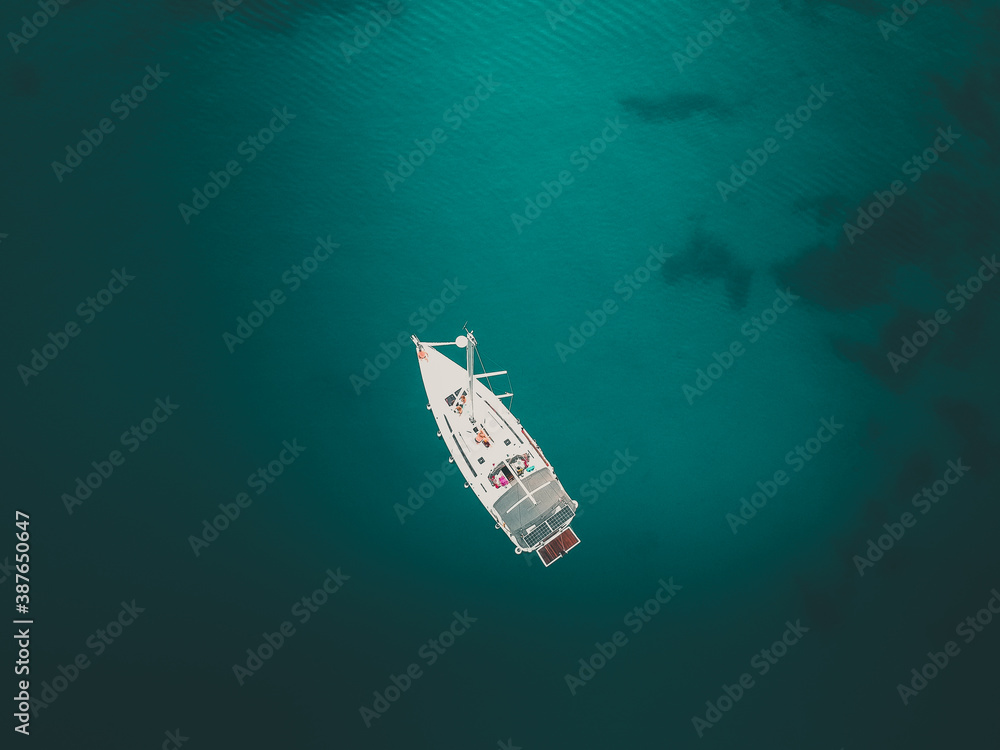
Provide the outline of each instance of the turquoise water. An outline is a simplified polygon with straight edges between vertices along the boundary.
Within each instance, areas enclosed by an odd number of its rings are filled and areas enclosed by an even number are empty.
[[[994,280],[1000,15],[986,2],[912,4],[912,16],[880,2],[642,2],[374,3],[174,0],[137,7],[72,1],[0,56],[6,175],[0,223],[9,378],[5,406],[10,505],[31,515],[31,696],[35,746],[161,746],[178,727],[187,747],[557,747],[935,748],[996,746],[994,669],[1000,636],[987,605],[1000,583],[995,552],[998,282]],[[445,462],[408,339],[452,340],[469,324],[489,368],[510,370],[514,412],[539,443],[582,511],[573,526],[583,543],[551,568],[520,556]],[[952,640],[959,651],[915,696],[898,688]],[[3,29],[17,35],[38,5],[20,1],[3,13]],[[133,600],[142,611],[109,643],[98,634]],[[80,653],[90,662],[72,680],[50,687]],[[271,658],[254,663],[253,652],[280,633]],[[779,659],[759,653],[785,636]],[[408,688],[382,705],[393,682]]]

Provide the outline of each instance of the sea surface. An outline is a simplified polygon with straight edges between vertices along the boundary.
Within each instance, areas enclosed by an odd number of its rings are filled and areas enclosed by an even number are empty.
[[[4,650],[7,699],[29,682],[30,724],[8,715],[4,747],[67,748],[752,748],[788,750],[998,748],[998,425],[1000,10],[987,1],[508,0],[504,2],[281,0],[9,3],[0,12],[2,314],[5,320],[3,601],[28,595],[30,673],[14,675],[18,649]],[[583,542],[551,567],[515,550],[455,472],[429,412],[410,337],[447,342],[473,329],[487,370],[509,370],[513,412],[537,440],[580,510],[572,526]],[[28,530],[28,585],[15,578],[16,533]]]

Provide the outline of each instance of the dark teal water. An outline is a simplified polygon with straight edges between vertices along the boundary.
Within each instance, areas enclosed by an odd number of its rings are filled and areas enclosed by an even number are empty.
[[[224,14],[206,0],[127,5],[69,1],[29,39],[21,17],[45,11],[19,0],[0,13],[8,45],[0,51],[4,186],[0,217],[6,359],[4,597],[14,599],[15,508],[30,514],[30,740],[35,747],[168,747],[179,730],[185,748],[259,747],[596,748],[606,747],[877,748],[996,748],[997,608],[997,327],[1000,287],[988,265],[997,252],[998,12],[989,2],[928,0],[897,11],[880,1],[410,3],[247,0]],[[514,408],[580,504],[578,548],[548,569],[514,550],[445,461],[407,337],[451,341],[468,321],[490,369],[510,370]]]

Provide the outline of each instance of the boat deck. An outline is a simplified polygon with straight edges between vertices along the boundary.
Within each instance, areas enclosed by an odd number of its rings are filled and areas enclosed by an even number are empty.
[[[526,549],[533,548],[557,532],[561,526],[573,517],[573,504],[549,468],[544,468],[519,478],[494,504],[494,509],[512,532],[519,546]]]

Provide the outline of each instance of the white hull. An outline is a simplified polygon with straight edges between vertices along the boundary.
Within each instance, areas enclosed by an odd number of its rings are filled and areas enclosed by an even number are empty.
[[[513,542],[518,553],[537,551],[546,566],[580,542],[569,527],[578,506],[568,495],[538,446],[496,394],[480,381],[481,375],[470,378],[470,367],[463,368],[439,351],[436,347],[456,345],[451,342],[433,344],[421,342],[414,336],[418,362],[428,399],[428,406],[437,424],[438,431],[465,480],[497,525]],[[468,339],[460,337],[458,346],[476,346],[471,332]]]

